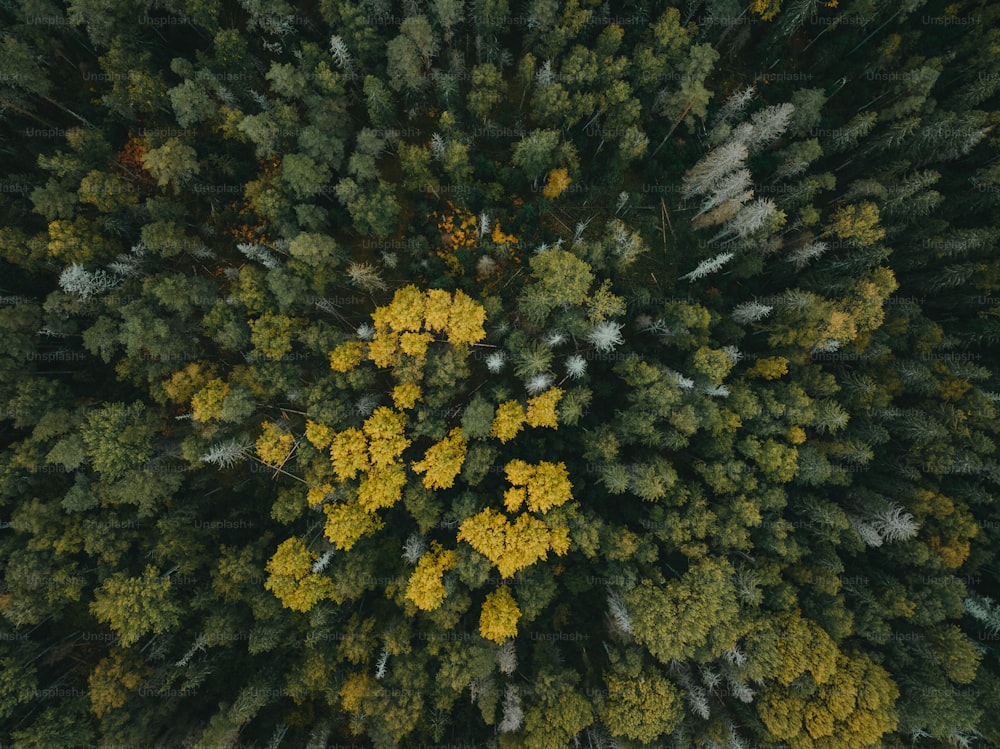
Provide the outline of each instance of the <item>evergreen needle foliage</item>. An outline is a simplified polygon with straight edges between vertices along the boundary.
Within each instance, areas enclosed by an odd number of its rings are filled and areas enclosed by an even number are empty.
[[[495,749],[975,747],[1000,746],[1000,460],[1000,223],[1000,4],[988,2],[476,0],[413,0],[107,2],[50,0],[0,3],[0,595],[0,747],[491,747]]]

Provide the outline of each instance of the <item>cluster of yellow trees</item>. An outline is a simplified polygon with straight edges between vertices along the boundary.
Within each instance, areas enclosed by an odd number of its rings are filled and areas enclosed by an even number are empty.
[[[425,489],[439,491],[453,488],[465,462],[469,442],[460,426],[426,448],[421,459],[407,461],[402,454],[414,444],[407,414],[422,398],[422,380],[429,345],[447,345],[467,358],[470,346],[484,339],[485,308],[460,291],[421,290],[411,285],[397,291],[391,303],[373,312],[374,332],[370,341],[348,341],[336,347],[329,356],[332,371],[347,374],[369,361],[378,369],[390,369],[397,383],[391,387],[393,407],[379,406],[359,425],[338,432],[309,420],[303,436],[318,450],[329,451],[330,474],[306,490],[310,507],[321,507],[326,516],[325,535],[338,551],[347,552],[363,538],[385,528],[379,511],[391,509],[402,499],[408,483],[419,481]],[[498,500],[498,507],[486,507],[462,521],[456,537],[487,559],[504,579],[546,557],[549,551],[563,556],[570,546],[569,527],[544,519],[546,512],[572,499],[572,484],[565,464],[542,461],[534,465],[515,458],[504,467],[510,487]],[[331,578],[312,571],[319,554],[308,551],[302,539],[292,538],[282,543],[268,564],[268,586],[288,608],[306,612],[322,598],[336,598]],[[553,387],[523,403],[513,398],[496,407],[489,436],[505,445],[527,426],[558,429],[558,405],[564,391]],[[410,576],[404,596],[418,608],[428,612],[440,607],[446,596],[442,575],[456,564],[455,552],[433,540]],[[508,587],[504,584],[485,598],[479,627],[483,636],[499,643],[515,635],[520,611]],[[269,423],[257,444],[258,457],[270,466],[284,463],[296,443],[294,436]]]

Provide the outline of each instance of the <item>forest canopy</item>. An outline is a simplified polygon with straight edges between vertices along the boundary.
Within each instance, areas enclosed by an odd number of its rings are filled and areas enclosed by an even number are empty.
[[[1000,254],[1000,5],[988,2],[833,0],[405,0],[324,0],[314,6],[282,0],[12,0],[0,6],[0,738],[2,747],[374,747],[844,749],[867,747],[987,747],[1000,744],[1000,461]]]

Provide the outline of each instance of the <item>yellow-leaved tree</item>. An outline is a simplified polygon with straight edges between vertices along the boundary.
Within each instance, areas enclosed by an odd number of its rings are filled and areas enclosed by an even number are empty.
[[[332,578],[312,572],[312,567],[319,555],[309,550],[301,539],[294,537],[286,540],[280,545],[265,567],[269,575],[264,588],[273,592],[281,601],[284,607],[297,611],[308,611],[320,600],[333,597],[334,587]]]
[[[445,599],[445,591],[442,579],[443,573],[455,565],[456,560],[454,551],[444,549],[438,542],[432,542],[431,549],[418,560],[416,568],[410,578],[405,595],[411,601],[421,610],[430,611],[439,607]]]
[[[503,403],[497,408],[492,426],[489,434],[504,443],[512,439],[522,430],[525,419],[525,412],[523,407],[517,400],[512,400]]]
[[[453,486],[455,478],[460,471],[465,457],[467,442],[463,436],[461,427],[452,429],[448,436],[428,449],[423,460],[413,463],[412,468],[417,473],[424,474],[423,483],[425,487],[432,489],[444,489]]]
[[[480,623],[480,633],[484,638],[500,644],[513,637],[517,634],[517,623],[521,616],[521,611],[507,586],[501,586],[486,597],[481,610]]]

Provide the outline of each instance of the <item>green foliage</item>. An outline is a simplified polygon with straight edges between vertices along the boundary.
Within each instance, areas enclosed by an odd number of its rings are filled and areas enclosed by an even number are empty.
[[[177,5],[34,0],[0,10],[0,107],[4,120],[0,190],[0,746],[483,746],[948,746],[1000,743],[996,494],[998,293],[997,10],[991,3],[880,8],[805,0],[603,4],[595,0],[434,0],[424,3],[181,0]]]

